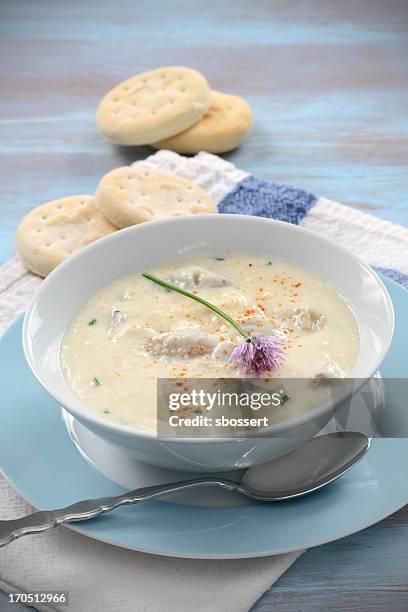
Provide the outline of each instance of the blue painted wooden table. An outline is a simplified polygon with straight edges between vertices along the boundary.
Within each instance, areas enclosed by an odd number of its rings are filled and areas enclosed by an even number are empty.
[[[203,71],[214,89],[244,95],[254,108],[255,126],[252,136],[240,149],[226,156],[237,165],[260,177],[288,182],[402,224],[408,223],[408,124],[407,101],[408,73],[408,4],[406,0],[268,0],[119,0],[115,3],[102,0],[35,0],[1,0],[0,7],[1,74],[0,203],[1,209],[0,262],[14,254],[13,236],[20,218],[31,208],[47,200],[75,193],[92,193],[101,175],[114,167],[150,154],[148,147],[121,150],[106,143],[95,129],[95,108],[102,95],[115,83],[137,72],[164,64],[188,64]],[[380,524],[350,538],[307,552],[256,605],[255,610],[304,611],[346,610],[408,610],[408,546],[408,512],[406,508]]]

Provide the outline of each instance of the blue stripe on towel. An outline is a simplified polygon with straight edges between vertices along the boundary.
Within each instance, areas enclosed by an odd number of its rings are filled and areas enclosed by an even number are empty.
[[[317,200],[316,196],[306,191],[283,184],[269,182],[249,176],[237,185],[235,189],[226,196],[219,204],[219,213],[243,214],[266,217],[297,224],[302,220]]]
[[[376,266],[373,266],[374,270],[379,273],[383,274],[408,289],[408,275],[404,273],[394,269]]]
[[[220,203],[218,207],[220,213],[243,214],[266,217],[297,224],[305,217],[317,200],[315,195],[306,191],[288,185],[261,180],[249,175],[234,188]],[[406,288],[408,288],[408,275],[395,269],[375,266],[376,271],[385,275]]]

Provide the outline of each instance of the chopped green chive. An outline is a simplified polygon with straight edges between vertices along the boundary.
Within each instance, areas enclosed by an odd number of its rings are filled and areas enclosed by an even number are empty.
[[[272,266],[272,261],[268,261],[266,265],[270,266],[271,264]]]
[[[95,318],[93,319],[92,320],[88,322],[88,326],[90,326],[90,327],[95,325],[97,321],[97,319]]]
[[[289,397],[286,393],[281,393],[280,398],[280,405],[282,405],[287,402],[290,398]]]
[[[226,259],[223,257],[215,257],[213,258],[217,261],[223,261]]]
[[[90,381],[93,386],[99,386],[101,385],[101,381],[96,377],[92,377]]]

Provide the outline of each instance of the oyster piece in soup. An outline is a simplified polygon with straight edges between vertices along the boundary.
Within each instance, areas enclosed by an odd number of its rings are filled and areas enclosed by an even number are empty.
[[[109,329],[112,330],[122,323],[126,321],[126,316],[122,311],[117,308],[113,307],[111,313],[109,320]]]
[[[219,338],[214,334],[206,334],[195,328],[186,328],[155,335],[146,343],[146,350],[154,355],[161,356],[172,356],[179,355],[188,358],[194,357],[200,355],[204,355],[212,352],[217,344]]]
[[[290,322],[300,330],[306,332],[310,332],[315,331],[324,327],[326,322],[326,317],[321,313],[309,308],[298,308],[294,309],[288,310],[283,313],[283,317]]]
[[[341,369],[337,363],[333,362],[328,362],[323,364],[316,373],[313,377],[316,381],[320,381],[325,379],[338,378],[346,378],[346,373]]]
[[[214,273],[197,266],[193,267],[181,268],[166,278],[171,282],[171,283],[183,289],[190,290],[198,288],[209,288],[207,289],[229,287],[234,285],[232,280],[219,274]]]

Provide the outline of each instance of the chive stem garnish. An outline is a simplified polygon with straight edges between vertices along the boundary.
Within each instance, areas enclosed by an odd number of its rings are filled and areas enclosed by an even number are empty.
[[[90,326],[90,327],[95,325],[97,321],[97,319],[95,318],[93,319],[92,320],[88,322],[88,326]]]
[[[90,381],[94,386],[100,386],[101,384],[101,380],[96,377],[92,377]]]
[[[231,317],[219,308],[195,294],[189,292],[149,273],[143,273],[142,276],[167,289],[172,290],[193,300],[200,303],[208,308],[233,326],[246,340],[234,348],[229,359],[228,363],[239,362],[241,371],[254,376],[259,376],[264,372],[280,367],[284,352],[282,340],[275,336],[263,336],[256,331],[252,335],[248,332]]]
[[[143,273],[142,276],[166,288],[174,291],[198,302],[207,307],[233,326],[238,332],[241,335],[249,341],[250,339],[250,334],[231,317],[222,310],[221,309],[195,294],[194,294],[155,276],[149,273]]]

